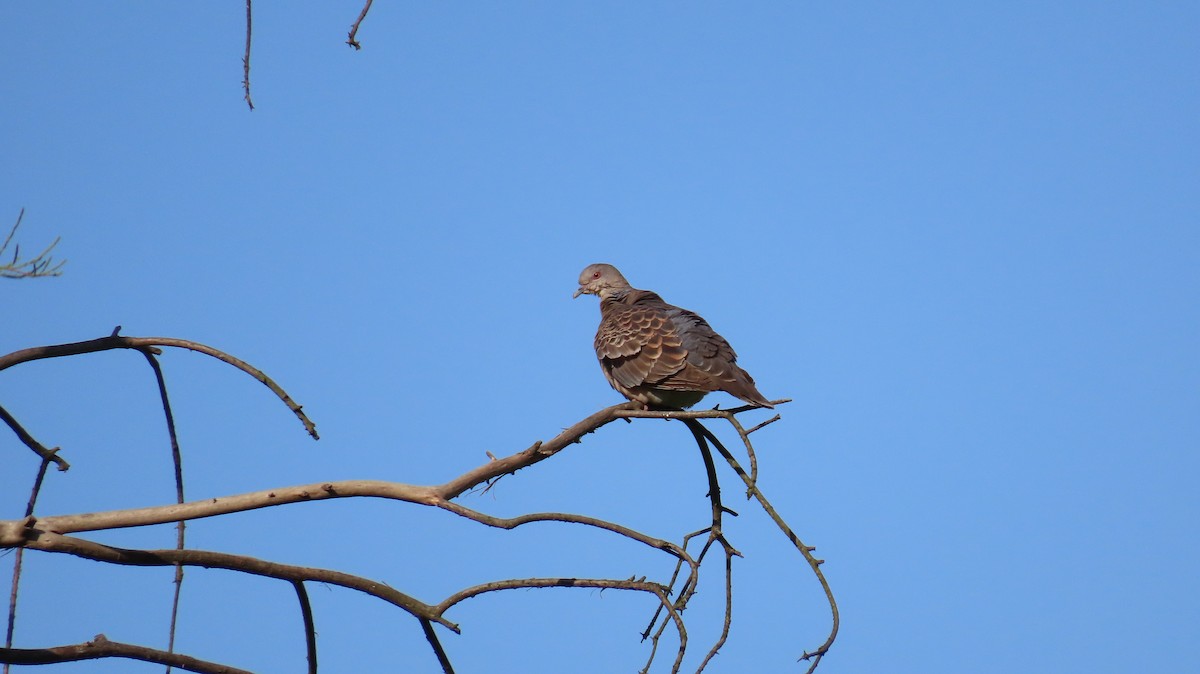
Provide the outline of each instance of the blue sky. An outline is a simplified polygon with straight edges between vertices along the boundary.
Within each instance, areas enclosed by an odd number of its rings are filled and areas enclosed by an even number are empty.
[[[4,283],[0,351],[123,333],[191,338],[224,349],[265,369],[307,408],[324,436],[317,444],[257,382],[194,354],[163,357],[179,426],[191,499],[320,480],[369,478],[431,484],[527,446],[615,401],[590,350],[598,312],[593,298],[570,299],[580,268],[596,260],[617,264],[632,282],[702,314],[731,341],[767,396],[795,399],[758,439],[762,488],[805,541],[816,546],[843,611],[842,634],[819,672],[1182,672],[1197,662],[1200,433],[1200,10],[1188,3],[751,3],[374,3],[355,52],[343,43],[356,3],[259,3],[255,13],[252,113],[241,101],[242,4],[138,3],[0,7],[0,223],[27,209],[20,239],[30,249],[62,235],[63,278]],[[191,545],[364,574],[433,602],[463,586],[505,577],[662,575],[670,563],[629,544],[561,525],[499,533],[435,512],[385,502],[345,501],[262,511],[190,525]],[[0,374],[0,400],[45,444],[62,446],[73,470],[50,477],[39,511],[47,514],[160,504],[173,498],[166,440],[150,373],[137,354],[111,353],[18,367]],[[463,503],[499,516],[559,509],[604,517],[671,540],[705,525],[704,473],[682,426],[642,422],[617,425]],[[636,637],[653,606],[644,596],[533,589],[477,599],[453,611],[465,634],[444,639],[459,671],[637,671],[647,653]],[[727,527],[737,548],[734,632],[709,672],[801,671],[794,658],[823,640],[829,612],[801,561],[751,504],[730,504],[743,514]],[[32,555],[23,584],[16,645],[45,646],[92,637],[163,645],[172,574]],[[297,671],[304,661],[299,619],[289,587],[197,568],[185,582],[180,651],[261,671]],[[437,671],[415,622],[352,592],[313,587],[321,657],[328,671]],[[3,518],[19,517],[37,463],[11,437],[0,442]],[[689,611],[693,668],[719,630],[719,564]],[[111,544],[168,547],[174,534],[163,528],[94,536]],[[132,672],[130,663],[86,663],[62,671]]]

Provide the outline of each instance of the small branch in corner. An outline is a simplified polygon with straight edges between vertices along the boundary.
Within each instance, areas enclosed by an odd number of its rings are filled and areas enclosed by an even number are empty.
[[[357,50],[361,50],[361,45],[356,38],[357,33],[362,22],[365,18],[371,7],[373,0],[366,0],[365,4],[358,17],[352,26],[348,34],[347,44]]]
[[[250,58],[252,31],[252,0],[246,0],[246,34],[245,47],[243,61],[243,79],[244,99],[247,103],[251,111],[255,110],[250,91]]]

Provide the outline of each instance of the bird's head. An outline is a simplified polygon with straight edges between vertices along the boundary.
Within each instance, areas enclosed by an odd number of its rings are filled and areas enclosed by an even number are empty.
[[[620,272],[611,265],[602,263],[588,265],[581,273],[579,279],[579,287],[572,296],[577,298],[580,294],[593,294],[599,296],[602,301],[613,295],[631,289],[630,285]]]

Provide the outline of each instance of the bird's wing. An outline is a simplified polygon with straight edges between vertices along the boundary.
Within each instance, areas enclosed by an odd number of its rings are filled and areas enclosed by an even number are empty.
[[[596,353],[606,371],[619,383],[630,388],[649,384],[657,386],[685,367],[689,352],[683,345],[683,339],[660,299],[656,302],[641,302],[634,298],[633,304],[615,303],[603,308],[603,316],[595,341]],[[657,298],[652,293],[644,294]]]

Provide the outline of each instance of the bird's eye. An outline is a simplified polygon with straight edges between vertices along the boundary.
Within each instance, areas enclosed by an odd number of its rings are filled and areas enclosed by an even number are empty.
[[[593,273],[593,279],[597,279],[602,275],[598,271]]]

